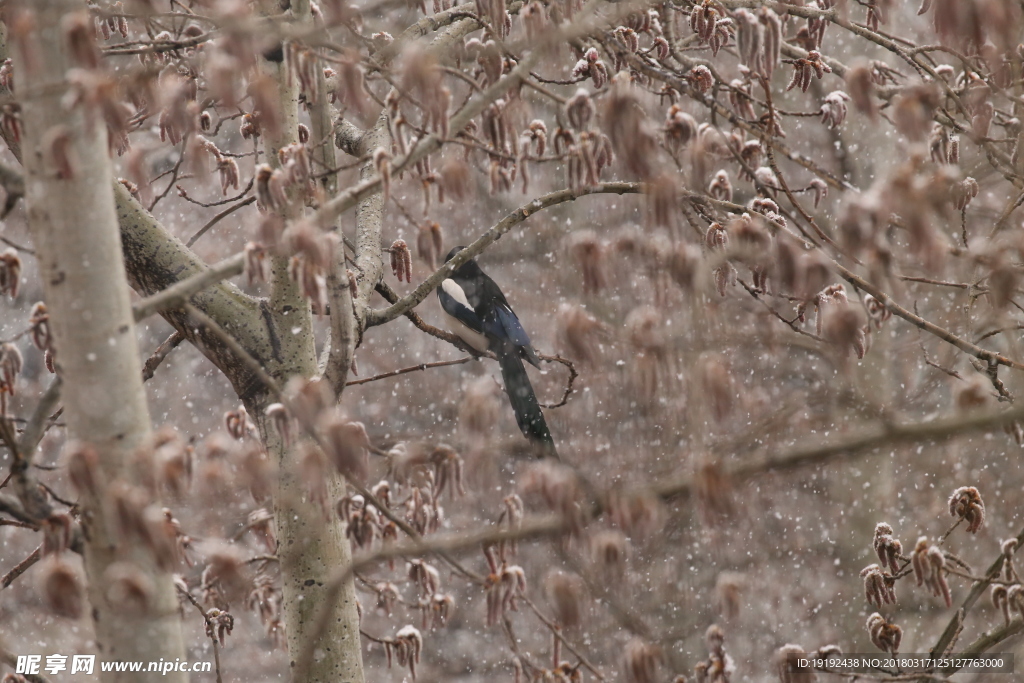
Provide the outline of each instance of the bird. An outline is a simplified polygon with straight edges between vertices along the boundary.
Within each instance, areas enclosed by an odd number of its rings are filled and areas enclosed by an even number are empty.
[[[480,267],[475,260],[471,259],[454,270],[437,288],[437,295],[449,329],[472,348],[482,353],[493,352],[498,360],[505,388],[521,432],[534,446],[540,457],[558,458],[556,447],[524,365],[524,360],[539,368],[540,361],[525,330],[500,288]],[[457,246],[448,253],[445,262],[450,262],[465,246]]]

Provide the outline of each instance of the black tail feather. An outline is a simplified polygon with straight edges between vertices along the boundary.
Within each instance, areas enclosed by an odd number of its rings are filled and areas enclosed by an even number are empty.
[[[523,434],[538,450],[541,457],[558,458],[557,450],[522,360],[514,349],[508,352],[498,354],[504,384],[518,424]]]

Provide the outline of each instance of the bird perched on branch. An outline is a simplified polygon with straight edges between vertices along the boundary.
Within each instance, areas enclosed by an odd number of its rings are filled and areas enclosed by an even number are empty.
[[[524,359],[539,368],[539,360],[523,327],[497,284],[471,259],[455,270],[437,289],[438,298],[446,317],[449,328],[469,346],[481,352],[491,351],[497,356],[506,390],[521,431],[537,449],[540,456],[558,458],[556,448],[523,362]],[[458,246],[451,250],[446,257],[446,263],[466,247]]]

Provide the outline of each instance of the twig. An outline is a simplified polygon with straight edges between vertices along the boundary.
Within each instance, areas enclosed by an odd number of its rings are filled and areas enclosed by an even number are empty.
[[[360,557],[355,557],[349,565],[337,571],[327,584],[323,599],[314,621],[313,634],[324,633],[344,585],[355,573],[387,559],[434,554],[450,554],[480,547],[485,544],[547,536],[560,534],[569,527],[561,516],[552,516],[524,522],[520,527],[513,529],[487,529],[473,533],[456,533],[433,536],[429,539],[415,538],[400,544],[390,545]],[[295,661],[294,680],[303,680],[314,655],[317,638],[310,638],[303,645]]]
[[[352,386],[364,384],[388,378],[423,370],[464,364],[478,359],[478,357],[470,356],[454,360],[425,363],[375,375],[367,378],[347,381],[346,386]],[[565,391],[559,402],[552,404],[540,404],[545,408],[552,409],[564,406],[573,390],[573,383],[579,374],[572,362],[558,356],[549,356],[542,354],[538,354],[539,358],[547,362],[555,362],[563,364],[568,368],[570,373]]]
[[[186,246],[190,247],[201,237],[221,220],[236,211],[256,201],[256,197],[252,196],[224,210],[217,214],[199,230],[186,242]]]
[[[1017,618],[1009,623],[993,631],[986,633],[970,644],[959,654],[963,657],[968,657],[986,652],[994,646],[1024,631],[1024,619]],[[947,677],[962,668],[958,666],[952,666],[942,670]]]
[[[161,343],[149,358],[145,362],[143,369],[143,382],[147,381],[153,377],[156,370],[170,353],[174,349],[184,341],[185,337],[180,331],[175,330],[165,341]]]
[[[432,292],[456,269],[481,253],[489,246],[510,230],[540,210],[566,202],[573,201],[582,196],[607,193],[620,194],[638,193],[642,191],[641,183],[617,182],[608,182],[576,190],[564,189],[541,196],[509,214],[489,229],[420,284],[414,291],[386,309],[370,311],[367,315],[366,327],[370,327],[386,323],[404,314],[419,304]]]
[[[103,55],[108,56],[124,56],[172,52],[200,45],[214,38],[220,32],[215,30],[191,38],[169,41],[151,41],[139,47],[113,47],[103,49]]]
[[[428,324],[412,309],[403,314],[419,329],[428,334],[451,344],[457,348],[474,356],[494,358],[493,354],[483,354],[469,346],[459,337],[454,334]],[[399,302],[399,297],[386,282],[382,281],[377,286],[376,291],[387,301],[391,304]]]
[[[921,345],[924,356],[924,360],[926,364],[937,369],[946,374],[957,379],[962,380],[964,379],[959,372],[944,367],[930,358],[922,343]]]
[[[0,661],[13,669],[16,669],[17,661],[17,656],[10,652],[0,642]],[[18,674],[25,677],[23,678],[31,683],[49,683],[49,679],[41,674]]]
[[[962,516],[948,528],[944,533],[938,540],[938,544],[941,545],[946,541],[951,534],[960,524],[963,520]]]
[[[773,141],[775,129],[775,111],[772,99],[770,85],[763,76],[758,79],[765,94],[766,104],[768,111],[768,120],[766,128],[763,132],[763,137],[770,166],[779,182],[783,191],[792,205],[815,232],[819,238],[831,246],[837,253],[852,259],[834,240],[819,227],[814,219],[805,209],[790,189],[784,175],[778,165],[775,158]]]
[[[24,573],[41,559],[43,546],[39,545],[35,550],[0,579],[0,590],[7,588],[20,576]]]
[[[922,277],[901,275],[900,274],[899,279],[905,281],[912,282],[970,290],[988,291],[971,283],[962,283],[945,281]]]
[[[204,313],[189,303],[185,303],[184,308],[187,314],[227,346],[240,362],[248,368],[272,394],[280,399],[284,399],[281,388],[277,382],[266,372],[258,360],[246,351],[236,339],[222,328],[213,320]]]
[[[180,197],[190,203],[205,208],[210,208],[232,203],[242,199],[252,188],[254,184],[255,178],[251,178],[246,186],[234,196],[210,202],[201,202],[192,198],[187,194],[186,190],[179,185],[177,187]],[[249,199],[255,201],[255,197]]]
[[[16,520],[11,520],[0,518],[0,526],[9,526],[19,528],[24,528],[29,529],[34,531],[38,530],[38,526],[24,522]]]
[[[521,598],[539,620],[547,626],[554,636],[568,651],[574,655],[581,664],[593,673],[595,677],[602,681],[606,680],[603,674],[582,654],[564,637],[558,625],[547,618],[527,596],[523,595]]]
[[[838,272],[841,277],[863,291],[867,292],[884,304],[886,308],[899,317],[927,332],[971,355],[984,361],[992,362],[1019,370],[1024,370],[1024,365],[1007,357],[990,350],[978,346],[911,312],[898,304],[887,294],[871,283],[834,261],[833,266]]]
[[[346,383],[346,386],[351,386],[364,384],[383,379],[413,372],[420,371],[432,368],[443,367],[463,364],[476,359],[472,357],[465,357],[460,359],[447,361],[441,361],[421,364],[400,369],[395,371],[387,372],[367,378],[356,380],[351,380]]]
[[[803,329],[798,323],[799,317],[789,320],[780,313],[766,301],[762,297],[760,292],[746,282],[741,278],[737,278],[737,282],[756,300],[760,303],[775,317],[784,323],[795,332],[808,337],[816,341],[824,343],[824,340],[816,335]]]
[[[933,657],[941,656],[946,653],[959,629],[965,615],[974,605],[988,587],[991,581],[998,576],[1003,566],[1006,556],[1001,553],[985,573],[985,580],[975,583],[964,600],[953,619],[949,622],[936,644],[930,652]],[[1017,544],[1015,552],[1019,550],[1024,543],[1024,529],[1016,537]]]
[[[216,634],[216,625],[211,619],[208,613],[188,590],[183,589],[178,583],[174,583],[179,593],[184,596],[192,603],[202,616],[206,625],[208,633],[212,643],[215,661],[216,679],[218,683],[223,683],[220,663],[219,650],[219,643]]]
[[[24,246],[17,243],[4,236],[0,236],[0,241],[9,246],[20,252],[35,256],[36,254],[35,250]]]
[[[134,314],[136,323],[156,312],[177,307],[193,295],[205,289],[226,279],[242,273],[245,267],[245,253],[238,253],[209,268],[178,282],[173,285],[142,300],[134,306]]]
[[[548,409],[555,409],[564,406],[573,392],[574,382],[578,378],[579,373],[572,362],[558,355],[552,356],[538,353],[538,357],[545,362],[554,362],[559,363],[567,367],[570,373],[562,397],[557,403],[551,404],[540,403],[541,407]]]
[[[156,196],[147,208],[150,213],[152,213],[157,203],[167,196],[171,188],[174,187],[178,179],[178,173],[185,159],[185,152],[188,142],[188,133],[182,141],[178,158],[174,166],[166,173],[170,173],[172,177],[165,189],[160,194]],[[154,178],[152,182],[158,180],[163,174]]]

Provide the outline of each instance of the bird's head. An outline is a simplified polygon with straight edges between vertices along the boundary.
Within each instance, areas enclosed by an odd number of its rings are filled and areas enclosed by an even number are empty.
[[[458,268],[454,270],[451,277],[457,280],[469,278],[476,278],[483,275],[482,271],[477,263],[474,259],[469,259]],[[464,246],[457,246],[450,251],[446,258],[446,263],[452,260],[458,253],[467,248]]]
[[[452,260],[455,256],[455,255],[467,247],[463,245],[461,246],[457,246],[450,250],[446,257],[445,262]]]

